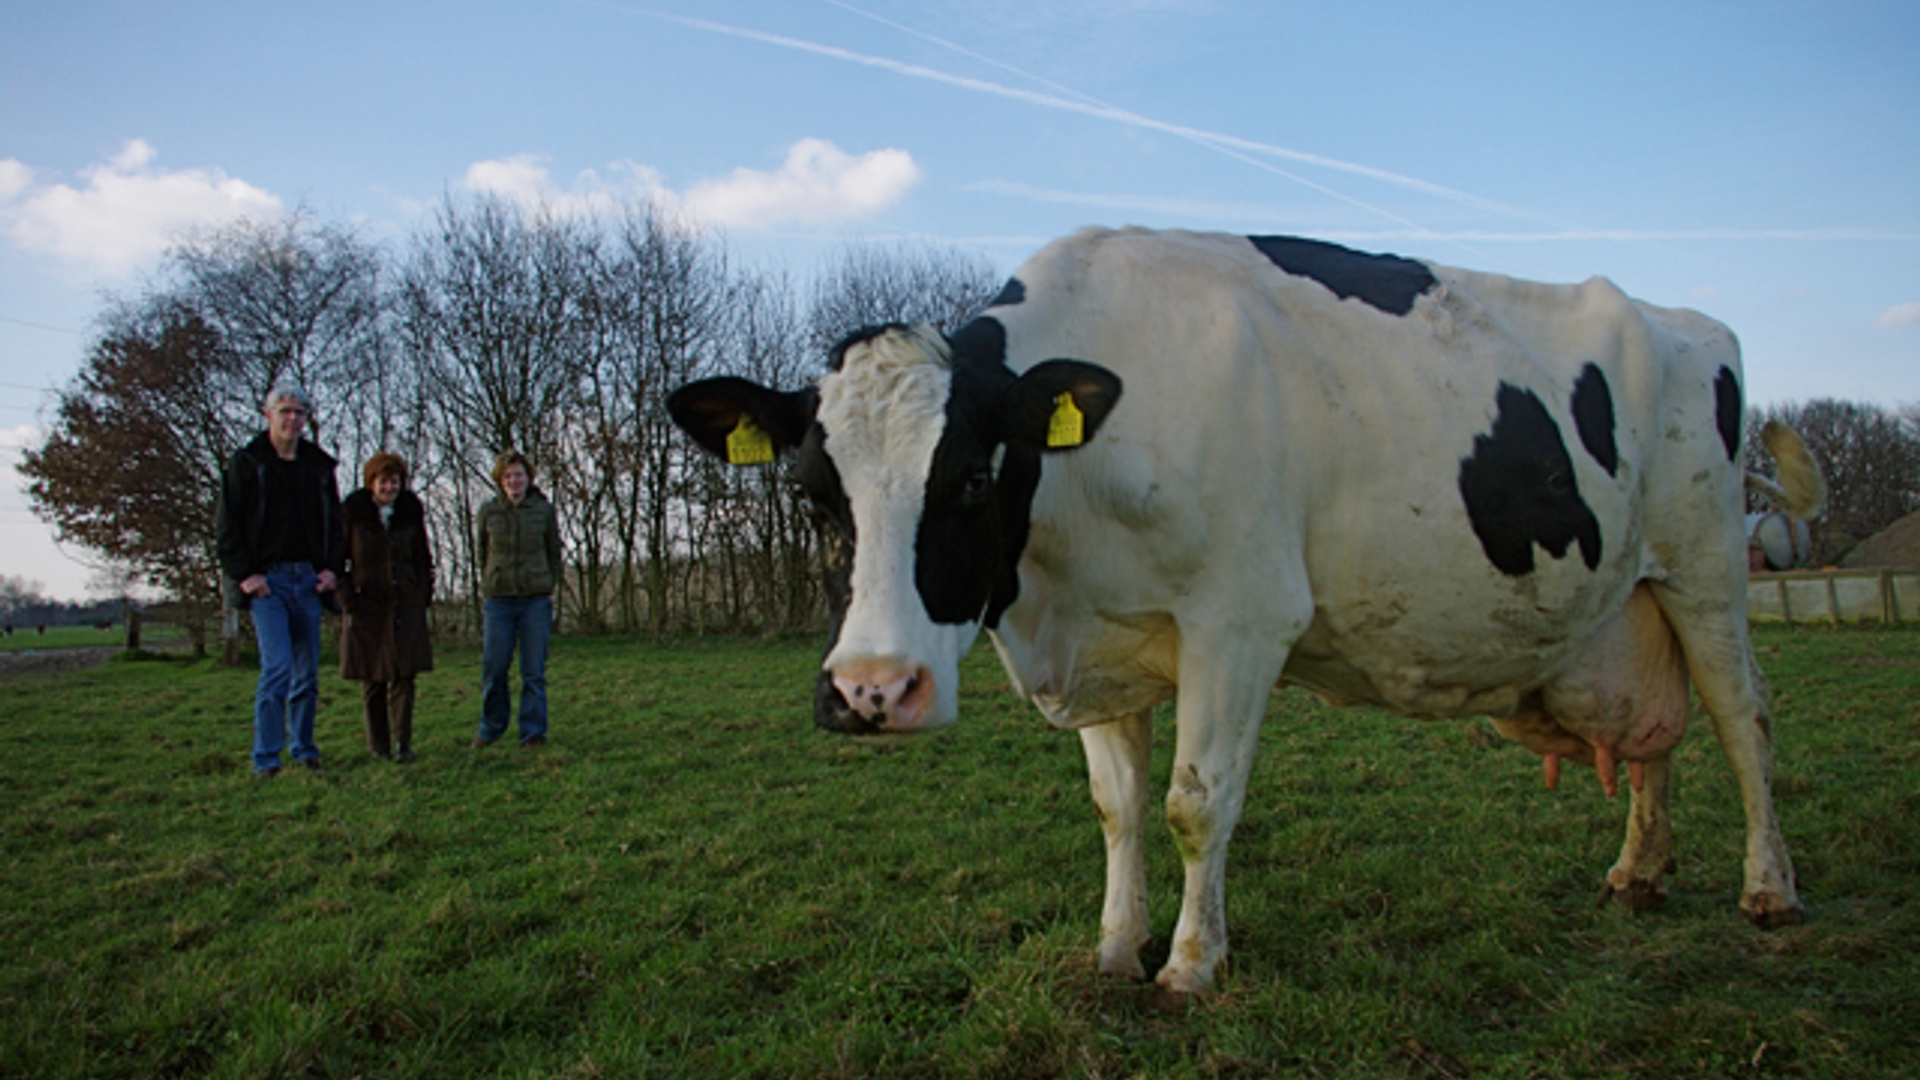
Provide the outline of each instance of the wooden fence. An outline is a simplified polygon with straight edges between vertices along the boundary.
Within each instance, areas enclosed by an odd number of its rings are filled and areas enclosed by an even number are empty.
[[[1920,622],[1920,570],[1867,569],[1755,573],[1750,576],[1747,601],[1748,619],[1759,622],[1824,623],[1876,622],[1881,623]]]

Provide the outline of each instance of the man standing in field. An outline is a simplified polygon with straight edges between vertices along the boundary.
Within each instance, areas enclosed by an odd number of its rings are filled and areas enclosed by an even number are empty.
[[[277,775],[291,728],[291,756],[300,766],[318,773],[321,765],[314,739],[323,595],[332,593],[345,549],[334,459],[302,436],[312,413],[312,397],[298,385],[278,384],[268,393],[262,410],[268,427],[228,460],[218,506],[217,549],[224,575],[239,588],[241,606],[250,610],[260,653],[260,674],[255,696],[253,768],[262,778]]]

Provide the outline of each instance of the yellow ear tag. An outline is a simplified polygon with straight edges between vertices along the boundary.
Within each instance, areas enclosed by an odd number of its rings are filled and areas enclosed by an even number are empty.
[[[754,424],[748,415],[743,413],[734,429],[728,436],[726,442],[728,463],[734,465],[748,465],[771,463],[775,458],[774,447],[770,436]]]
[[[1078,408],[1070,393],[1063,392],[1056,397],[1054,410],[1049,420],[1046,445],[1050,448],[1076,447],[1085,442],[1085,420],[1083,412]]]

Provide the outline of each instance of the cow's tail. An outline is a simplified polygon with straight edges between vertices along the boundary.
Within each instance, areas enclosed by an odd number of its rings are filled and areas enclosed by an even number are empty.
[[[1827,486],[1819,467],[1800,435],[1791,427],[1769,419],[1762,428],[1761,441],[1778,466],[1778,480],[1748,470],[1745,476],[1746,487],[1761,493],[1775,506],[1797,519],[1808,520],[1818,515],[1824,508],[1827,496]]]

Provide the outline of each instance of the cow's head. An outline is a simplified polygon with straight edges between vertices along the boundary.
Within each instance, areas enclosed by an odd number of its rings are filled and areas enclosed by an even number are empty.
[[[860,331],[835,348],[829,373],[812,389],[783,393],[729,376],[692,383],[675,390],[667,402],[673,420],[703,447],[735,464],[763,463],[788,450],[797,453],[794,470],[819,529],[833,625],[815,694],[817,724],[846,733],[908,732],[945,726],[957,717],[958,665],[983,625],[993,626],[1018,590],[1015,566],[1026,539],[1029,507],[1045,453],[1073,449],[1091,438],[1120,396],[1120,380],[1102,367],[1074,360],[1048,360],[1017,376],[1004,364],[999,324],[985,317],[955,337],[971,344],[957,349],[930,328],[893,325]]]

